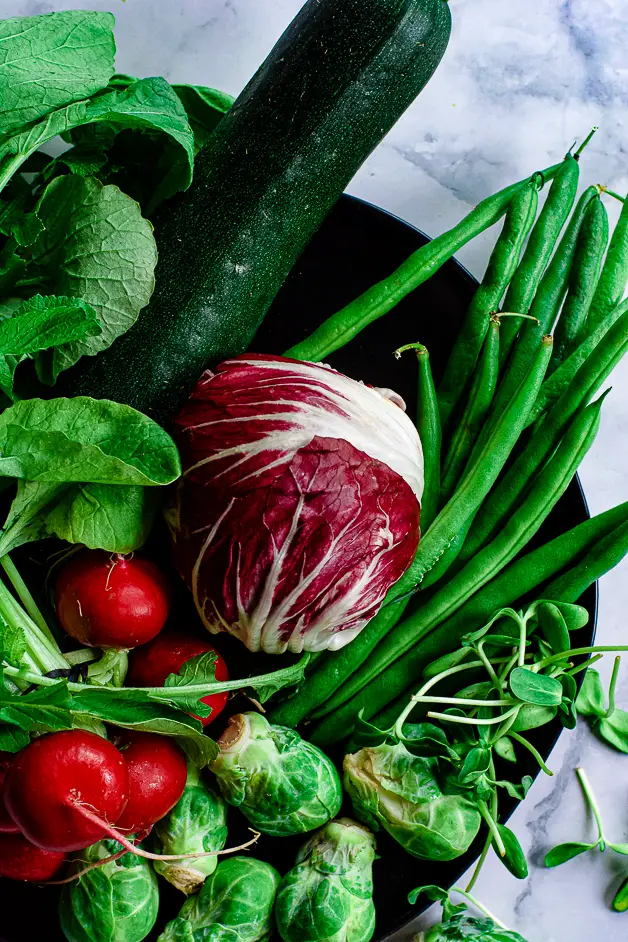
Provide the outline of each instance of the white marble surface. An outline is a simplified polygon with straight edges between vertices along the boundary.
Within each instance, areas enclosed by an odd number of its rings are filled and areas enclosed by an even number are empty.
[[[624,193],[628,188],[628,89],[626,0],[450,0],[454,24],[450,46],[436,77],[355,178],[350,191],[381,205],[436,235],[454,223],[477,201],[495,189],[559,159],[574,139],[582,137],[594,123],[602,128],[582,159],[582,181],[603,183]],[[556,841],[582,839],[590,829],[572,769],[584,764],[598,792],[611,837],[628,840],[628,758],[608,750],[581,727],[563,736],[551,759],[554,778],[539,778],[512,823],[531,859],[530,878],[524,882],[515,881],[494,859],[488,862],[476,891],[489,907],[532,942],[608,942],[628,937],[628,916],[617,916],[608,909],[609,890],[628,869],[628,859],[588,854],[553,872],[539,866],[545,850]],[[27,15],[76,7],[112,11],[117,15],[118,70],[140,75],[163,74],[169,79],[215,85],[236,94],[300,7],[300,0],[33,0],[0,0],[0,16]],[[600,433],[583,466],[582,478],[593,513],[628,499],[628,357],[612,376],[613,392],[605,403]],[[602,580],[598,639],[610,643],[628,642],[628,562]],[[460,256],[476,275],[482,274],[493,236],[489,234],[464,250]],[[628,667],[619,694],[621,703],[628,707]],[[609,211],[614,219],[617,207],[609,200]],[[611,663],[601,666],[607,676]]]

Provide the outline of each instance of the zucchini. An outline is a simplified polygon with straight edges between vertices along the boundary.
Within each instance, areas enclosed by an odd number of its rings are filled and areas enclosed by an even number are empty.
[[[246,350],[273,299],[305,246],[362,163],[426,84],[445,51],[450,32],[450,12],[445,0],[308,0],[197,156],[193,182],[187,192],[167,202],[154,220],[159,253],[155,293],[133,327],[97,358],[86,358],[68,373],[63,392],[111,399],[131,405],[166,425],[201,373],[210,364]]]

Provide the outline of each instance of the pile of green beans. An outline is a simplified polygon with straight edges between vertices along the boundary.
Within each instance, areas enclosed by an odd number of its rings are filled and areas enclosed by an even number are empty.
[[[589,186],[576,202],[579,150],[563,162],[487,198],[456,227],[418,251],[394,273],[323,324],[312,336],[287,352],[292,356],[317,360],[340,347],[425,280],[464,243],[505,216],[483,280],[475,292],[437,393],[427,350],[421,343],[406,345],[416,351],[418,371],[417,425],[424,450],[425,492],[421,512],[423,535],[412,565],[390,591],[380,612],[348,646],[316,661],[297,695],[271,709],[270,720],[293,727],[307,718],[311,741],[327,745],[349,736],[357,717],[385,716],[390,704],[416,683],[425,664],[455,647],[463,634],[482,623],[494,611],[547,584],[544,597],[574,602],[589,584],[628,553],[628,503],[593,518],[525,556],[518,558],[563,494],[596,435],[605,394],[592,401],[628,348],[628,301],[620,302],[628,280],[628,200],[610,240],[602,186]],[[554,181],[537,219],[538,192],[547,180]],[[546,333],[554,328],[556,341]]]

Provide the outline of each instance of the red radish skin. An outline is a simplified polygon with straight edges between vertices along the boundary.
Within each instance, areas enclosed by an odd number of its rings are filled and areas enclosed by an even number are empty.
[[[47,881],[56,875],[66,860],[66,855],[62,852],[46,850],[36,846],[30,842],[21,834],[0,834],[0,877],[22,881],[39,883]]]
[[[206,653],[215,653],[217,657],[215,668],[216,681],[225,681],[230,679],[225,661],[212,645],[192,634],[178,632],[167,629],[152,641],[129,654],[129,667],[125,683],[129,686],[143,687],[162,686],[169,675],[179,673],[184,663],[193,657]],[[214,721],[224,708],[230,695],[227,691],[202,698],[202,702],[208,704],[213,711],[206,717],[196,717],[205,726]]]
[[[72,558],[61,571],[56,586],[56,608],[61,625],[70,636],[84,645],[108,648],[128,649],[148,642],[160,632],[168,618],[169,602],[168,584],[161,571],[149,560],[134,555],[129,557],[87,550]]]
[[[82,730],[68,730],[45,735],[35,740],[16,756],[6,776],[4,795],[7,810],[26,838],[38,847],[48,850],[64,852],[82,849],[103,838],[108,832],[106,825],[84,816],[83,809],[112,825],[116,824],[128,800],[129,775],[125,758],[111,743],[93,733]]]
[[[166,815],[177,802],[183,793],[187,776],[187,762],[182,752],[173,740],[167,737],[149,733],[131,733],[124,737],[129,744],[120,748],[128,767],[129,779],[129,798],[124,810],[115,825],[116,829],[128,834],[135,834],[150,827]]]
[[[0,753],[0,835],[5,834],[17,834],[21,831],[9,814],[5,806],[3,795],[4,782],[9,769],[13,761],[13,754],[4,753]]]

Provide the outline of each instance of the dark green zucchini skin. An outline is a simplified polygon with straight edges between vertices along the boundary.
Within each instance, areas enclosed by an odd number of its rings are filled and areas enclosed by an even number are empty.
[[[427,83],[445,52],[452,22],[446,0],[308,0],[197,157],[193,183],[188,190],[165,205],[154,222],[159,251],[155,293],[133,327],[108,350],[93,358],[85,358],[67,374],[61,392],[71,395],[83,394],[125,402],[167,425],[205,367],[246,350],[273,299],[305,246],[363,162]]]

